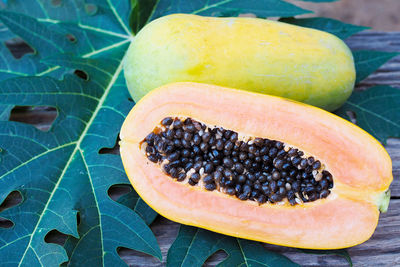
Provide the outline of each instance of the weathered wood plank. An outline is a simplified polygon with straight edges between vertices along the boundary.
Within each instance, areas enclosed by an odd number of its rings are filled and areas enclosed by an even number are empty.
[[[399,198],[400,198],[400,139],[398,139],[390,138],[387,143],[386,148],[392,160],[393,168],[393,181],[390,187],[392,197]]]
[[[400,266],[400,200],[396,199],[391,201],[390,207],[387,213],[382,214],[377,228],[370,240],[360,245],[348,249],[355,266],[385,266],[389,267],[396,266]],[[166,255],[169,248],[176,236],[180,225],[160,216],[153,224],[152,229],[156,236],[162,251],[163,257],[163,263],[154,258],[135,251],[124,249],[120,250],[120,256],[131,266],[139,267],[152,266],[165,266]],[[266,244],[265,247],[276,252],[282,253],[303,266],[344,266],[348,266],[347,262],[341,257],[330,255],[322,255],[306,254],[299,252],[295,249]],[[224,258],[224,253],[218,253],[207,261],[207,266],[214,266]]]

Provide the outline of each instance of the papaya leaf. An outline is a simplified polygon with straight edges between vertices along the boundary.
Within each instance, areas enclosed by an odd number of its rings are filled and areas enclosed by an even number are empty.
[[[93,266],[111,264],[118,266],[126,265],[117,254],[117,247],[132,248],[160,258],[161,253],[154,236],[150,230],[139,216],[126,207],[111,200],[106,193],[113,184],[128,184],[120,158],[116,155],[98,153],[102,147],[110,147],[114,143],[121,124],[132,105],[129,100],[122,73],[122,58],[128,44],[108,53],[107,58],[89,59],[74,58],[69,55],[54,56],[47,63],[82,69],[90,76],[88,81],[67,74],[62,82],[49,77],[32,77],[9,79],[0,84],[0,104],[39,105],[55,106],[58,111],[58,116],[50,131],[45,133],[25,124],[4,121],[0,122],[0,133],[3,152],[0,173],[0,202],[11,192],[17,190],[25,197],[23,203],[16,207],[3,211],[0,215],[14,223],[13,229],[2,229],[0,233],[0,259],[9,264],[26,264],[48,266],[58,265],[68,260],[67,253],[61,246],[44,242],[44,238],[48,232],[54,229],[71,236],[67,243],[69,260],[70,265],[86,263]],[[78,212],[80,217],[79,227],[76,219]]]
[[[34,47],[38,47],[35,54],[28,54],[18,60],[13,58],[13,57],[3,43],[0,51],[3,56],[0,62],[0,72],[3,79],[20,76],[24,76],[37,74],[48,69],[47,65],[40,62],[40,54],[48,52],[51,54],[64,51],[63,47],[68,45],[68,39],[63,35],[57,32],[53,32],[44,25],[33,18],[21,14],[5,11],[0,11],[0,20],[12,30],[17,35],[26,37],[26,42]],[[31,32],[39,32],[39,34],[32,35]]]
[[[4,120],[8,120],[10,116],[10,113],[13,107],[13,105],[0,105],[0,121]]]
[[[149,19],[152,13],[153,12],[157,2],[157,0],[133,0],[131,16],[130,17],[130,25],[134,33],[138,33],[140,29],[145,26]]]
[[[349,263],[349,267],[352,267],[353,265],[351,258],[347,250],[346,249],[328,250],[321,250],[303,249],[297,249],[300,251],[304,253],[311,254],[331,255],[336,255],[344,258]]]
[[[182,225],[180,229],[177,237],[168,252],[167,261],[167,266],[198,267],[202,266],[211,255],[220,250],[225,251],[229,256],[218,264],[219,267],[238,266],[265,266],[272,267],[277,266],[281,267],[292,266],[300,266],[286,257],[282,255],[272,252],[266,250],[260,243],[241,239],[227,236],[215,233],[202,229],[194,227]]]
[[[133,190],[128,193],[124,195],[123,195],[116,201],[132,209],[141,216],[144,221],[145,221],[147,225],[150,225],[156,218],[158,214],[141,199],[137,193]]]
[[[398,55],[400,53],[388,52],[377,51],[361,50],[353,51],[353,53],[355,64],[357,76],[356,77],[356,83],[357,83],[363,80],[385,63],[389,60]]]
[[[33,17],[42,21],[53,25],[62,22],[76,24],[82,31],[87,33],[95,31],[99,33],[104,33],[109,35],[120,36],[122,37],[129,33],[129,16],[131,9],[130,1],[108,0],[85,0],[54,1],[32,0],[28,1],[20,0],[14,0],[8,2],[6,6],[6,10],[24,14]],[[84,37],[90,39],[94,36],[89,36]]]
[[[132,106],[122,74],[122,60],[132,37],[127,28],[129,13],[129,2],[111,0],[97,1],[98,6],[77,1],[62,1],[65,9],[58,9],[38,1],[9,1],[8,10],[0,10],[0,18],[11,31],[22,38],[35,49],[35,54],[13,61],[10,54],[5,60],[7,75],[0,74],[2,79],[7,79],[0,84],[0,100],[2,119],[6,119],[13,105],[43,105],[57,107],[58,116],[49,132],[41,132],[32,126],[16,122],[0,121],[0,142],[2,147],[0,173],[0,203],[11,192],[16,190],[22,193],[23,201],[20,205],[2,211],[0,215],[15,224],[12,228],[0,229],[0,257],[3,264],[13,265],[56,266],[68,261],[70,265],[82,264],[124,266],[117,252],[118,247],[127,247],[161,258],[161,253],[153,234],[141,217],[130,209],[110,199],[106,191],[114,184],[129,184],[119,157],[115,155],[98,153],[101,148],[112,146],[125,116]],[[45,236],[54,229],[70,236],[64,247],[45,242]],[[20,72],[17,76],[53,74],[61,70],[56,77],[64,77],[62,81],[49,77],[22,77],[9,79],[15,70]],[[76,69],[82,70],[88,77],[87,81],[66,73]],[[35,18],[11,10],[32,14]],[[67,22],[59,20],[65,15]],[[77,215],[80,221],[77,225]]]
[[[336,111],[336,114],[346,119],[350,120],[349,112],[354,112],[356,124],[371,134],[385,145],[388,137],[400,137],[400,90],[389,86],[376,86],[364,91],[355,91],[344,105],[340,109]]]
[[[25,1],[21,0],[7,1],[6,9],[0,12],[0,19],[3,23],[0,36],[3,41],[0,45],[0,80],[16,77],[22,77],[30,75],[50,75],[60,79],[65,73],[65,69],[55,66],[51,67],[41,61],[42,59],[57,52],[72,53],[76,56],[87,58],[94,57],[125,42],[129,42],[131,36],[128,29],[129,1],[110,1],[104,0],[96,1],[97,4],[85,4],[80,0],[63,1],[57,6],[55,1],[49,1],[45,4],[40,0]],[[25,54],[22,58],[16,59],[5,45],[5,41],[17,35],[20,37],[34,49],[34,54]],[[102,7],[94,13],[88,11],[96,9],[97,5]],[[0,106],[0,113],[6,112]]]
[[[8,27],[1,23],[0,24],[0,40],[4,42],[5,41],[10,40],[16,37],[8,28]]]
[[[280,19],[280,21],[300,26],[317,29],[331,33],[342,39],[345,39],[354,34],[369,28],[369,27],[360,26],[351,24],[344,23],[340,21],[334,19],[319,17],[315,17],[311,18],[286,18]]]
[[[0,80],[17,76],[38,75],[51,75],[60,79],[64,73],[58,66],[50,67],[43,63],[41,59],[57,52],[72,53],[76,56],[92,57],[105,50],[110,49],[120,42],[125,42],[131,38],[126,21],[121,18],[129,15],[129,1],[119,1],[124,4],[113,5],[107,0],[96,1],[101,8],[98,13],[92,14],[87,11],[88,7],[81,0],[63,1],[58,7],[50,3],[44,4],[37,0],[28,1],[17,0],[8,2],[7,6],[0,14],[0,19],[14,34],[19,36],[34,49],[35,54],[27,54],[19,59],[15,59],[7,48],[4,43],[0,45]],[[119,13],[115,12],[117,7]]]
[[[224,14],[252,13],[259,17],[288,17],[301,14],[312,13],[312,11],[306,10],[284,1],[278,0],[250,0],[246,1],[240,0],[204,0],[194,1],[172,0],[159,0],[153,11],[149,20],[155,19],[164,15],[176,13],[188,13],[206,16],[220,16]]]

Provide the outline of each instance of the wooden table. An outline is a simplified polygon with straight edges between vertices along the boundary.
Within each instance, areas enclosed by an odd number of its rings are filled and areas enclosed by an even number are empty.
[[[386,147],[393,161],[393,170],[394,180],[391,186],[392,196],[388,212],[381,215],[378,227],[370,240],[358,246],[348,249],[353,261],[354,266],[400,266],[400,145],[400,139],[389,139]],[[176,236],[180,225],[159,216],[151,227],[154,232],[162,251],[163,257],[162,263],[156,259],[141,253],[125,249],[120,250],[121,257],[131,266],[165,266],[166,255],[169,248]],[[388,33],[370,31],[358,34],[353,36],[346,41],[352,49],[363,49],[396,52],[400,52],[400,32]],[[270,250],[282,253],[303,266],[348,266],[347,262],[342,258],[336,256],[303,254],[294,249],[265,244],[265,246]],[[358,85],[357,89],[364,89],[376,85],[389,85],[400,88],[400,55],[386,64],[375,73]],[[50,120],[55,117],[55,112],[50,110],[39,110],[31,112],[21,109],[12,115],[13,120],[23,121],[32,123],[41,128],[48,128]],[[213,266],[226,256],[223,252],[218,252],[209,259],[206,264],[208,266]],[[25,48],[15,47],[17,51]]]

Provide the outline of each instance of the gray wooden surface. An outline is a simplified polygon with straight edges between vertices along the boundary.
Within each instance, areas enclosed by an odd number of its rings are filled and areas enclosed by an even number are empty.
[[[353,260],[354,266],[400,266],[400,148],[400,139],[389,139],[386,147],[392,159],[394,180],[391,186],[392,196],[388,212],[382,215],[377,228],[371,239],[364,243],[348,250]],[[131,266],[165,266],[166,255],[169,248],[176,236],[180,225],[159,216],[151,227],[154,232],[162,251],[163,257],[163,262],[141,253],[126,249],[120,249],[120,256]],[[351,37],[346,41],[352,49],[368,49],[392,52],[400,52],[400,32],[389,33],[377,32],[364,32]],[[315,255],[300,253],[294,249],[265,244],[265,248],[282,253],[303,266],[349,266],[343,258],[329,255]],[[386,64],[375,73],[359,84],[356,88],[361,90],[376,85],[389,85],[400,88],[400,55]],[[47,129],[50,121],[55,117],[55,110],[42,108],[34,111],[25,108],[21,108],[12,113],[12,120],[27,122],[32,124],[41,129]],[[208,259],[206,266],[214,266],[227,255],[222,252],[218,252]]]

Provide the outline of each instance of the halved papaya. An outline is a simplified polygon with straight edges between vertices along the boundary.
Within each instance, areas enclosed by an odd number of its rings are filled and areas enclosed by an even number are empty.
[[[174,83],[156,89],[139,101],[128,115],[121,129],[120,152],[125,169],[132,185],[145,202],[162,215],[174,221],[203,228],[233,236],[286,246],[319,249],[336,249],[356,245],[369,239],[377,225],[379,212],[387,209],[390,196],[388,189],[392,179],[391,159],[379,142],[355,125],[321,109],[283,98],[210,85],[193,83]]]

